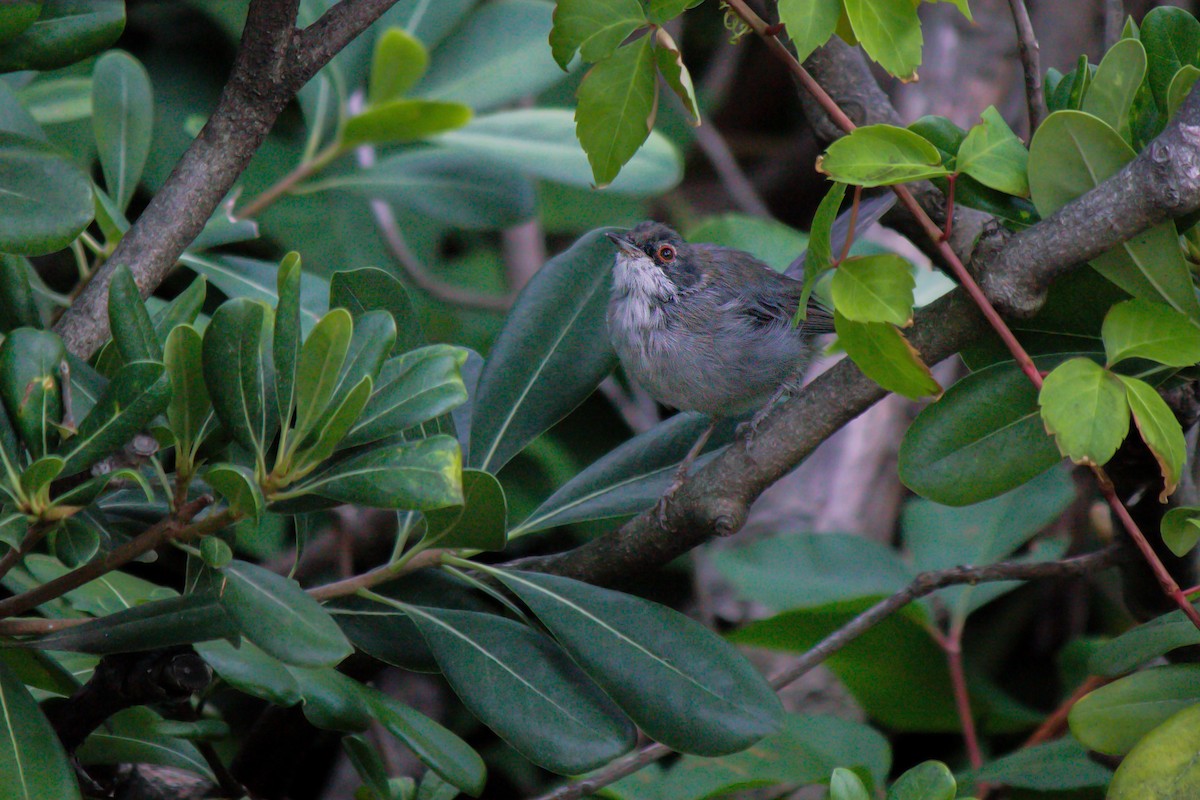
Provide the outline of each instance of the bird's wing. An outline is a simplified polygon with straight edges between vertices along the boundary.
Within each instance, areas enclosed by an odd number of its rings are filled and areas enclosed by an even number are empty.
[[[855,237],[859,237],[881,218],[896,202],[896,196],[890,192],[864,199],[859,204],[859,210],[855,226]],[[831,250],[836,255],[843,250],[848,232],[850,212],[846,211],[839,215],[832,224],[831,233]],[[807,250],[790,264],[783,274],[793,279],[801,281],[804,279]]]
[[[795,281],[779,276],[778,280],[771,280],[755,295],[743,294],[741,298],[743,303],[742,313],[757,325],[790,324],[799,304],[802,293],[802,285]],[[811,335],[833,332],[833,315],[816,298],[809,296],[806,318],[800,325],[800,332]]]

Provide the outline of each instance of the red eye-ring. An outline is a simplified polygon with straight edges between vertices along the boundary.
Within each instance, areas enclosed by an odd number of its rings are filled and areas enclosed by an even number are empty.
[[[658,248],[657,253],[658,258],[662,261],[668,263],[674,260],[676,255],[675,250],[671,245],[663,244]]]

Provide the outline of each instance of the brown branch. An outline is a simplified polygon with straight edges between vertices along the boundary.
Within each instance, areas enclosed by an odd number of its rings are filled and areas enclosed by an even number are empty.
[[[1097,552],[1056,561],[1035,563],[1005,562],[979,567],[963,566],[921,573],[906,587],[869,608],[812,647],[794,663],[770,678],[771,686],[777,690],[786,687],[848,645],[868,630],[916,600],[948,586],[1012,580],[1029,580],[1086,576],[1114,566],[1131,555],[1123,545],[1113,545]],[[540,796],[535,800],[578,800],[637,771],[671,753],[672,749],[654,742],[616,761],[587,777],[567,784]]]
[[[398,567],[391,564],[382,565],[365,573],[306,590],[313,599],[321,601],[354,594],[359,590],[369,588],[423,568],[436,565],[446,551],[439,549],[431,549],[420,553]]]
[[[1040,49],[1028,11],[1023,0],[1008,0],[1016,29],[1019,54],[1024,74],[1030,138],[1041,124],[1045,115],[1045,106],[1040,63]]]

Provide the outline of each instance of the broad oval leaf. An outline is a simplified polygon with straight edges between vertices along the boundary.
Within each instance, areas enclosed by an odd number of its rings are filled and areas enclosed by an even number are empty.
[[[657,101],[656,70],[651,36],[645,37],[618,48],[613,55],[596,64],[584,77],[578,91],[578,103],[575,113],[576,135],[589,161],[597,188],[603,188],[613,182],[624,164],[628,162],[646,140],[653,125]]]
[[[264,458],[278,424],[278,412],[271,355],[271,310],[262,303],[245,298],[236,298],[223,304],[214,314],[204,334],[202,353],[204,379],[217,416],[236,441],[260,459]]]
[[[1109,366],[1128,358],[1146,358],[1169,366],[1188,367],[1200,362],[1200,328],[1184,315],[1160,303],[1135,298],[1112,306],[1105,316],[1101,333]]]
[[[1069,735],[1055,741],[1026,747],[988,763],[980,770],[968,774],[977,781],[1002,784],[1014,788],[1029,789],[1039,792],[1062,792],[1066,790],[1107,787],[1112,777],[1112,771],[1093,760],[1085,747]]]
[[[166,411],[169,425],[176,441],[177,459],[183,459],[190,466],[192,449],[197,442],[211,413],[211,403],[203,377],[202,349],[203,341],[201,335],[191,325],[179,325],[168,334],[164,355],[164,365],[170,382],[171,396]]]
[[[11,0],[0,12],[0,43],[8,41],[28,28],[38,17],[41,11],[42,0]]]
[[[957,152],[956,166],[958,171],[971,176],[986,186],[1016,196],[1029,196],[1029,187],[1027,174],[1028,152],[1021,141],[1012,131],[994,106],[990,106],[981,113],[982,123],[971,128]]]
[[[638,0],[561,0],[556,6],[553,17],[553,28],[549,36],[553,57],[560,67],[566,71],[577,50],[585,62],[595,62],[609,57],[628,36],[647,22],[642,5]]]
[[[782,710],[778,699],[763,677],[732,646],[695,621],[656,603],[564,578],[545,574],[494,570],[494,574],[532,609],[569,654],[649,736],[678,751],[706,755],[720,755],[740,751],[777,729]]]
[[[408,99],[395,99],[372,107],[345,122],[341,136],[342,144],[347,147],[365,144],[384,144],[408,142],[421,139],[463,126],[471,119],[472,113],[470,107],[459,103]]]
[[[515,621],[493,615],[409,606],[405,609],[431,647],[448,681],[470,710],[522,754],[543,768],[565,775],[581,774],[603,765],[630,749],[637,739],[633,724],[552,640]]]
[[[348,311],[336,307],[326,314],[314,328],[303,344],[297,364],[295,385],[296,407],[295,432],[298,437],[302,437],[308,433],[330,404],[338,384],[338,379],[347,357],[352,336],[354,332],[354,323]]]
[[[86,765],[100,764],[111,765],[134,763],[158,765],[189,771],[212,781],[217,780],[209,765],[195,744],[166,730],[166,722],[156,713],[147,707],[132,707],[118,712],[106,720],[106,724],[90,734],[76,752],[79,762]]]
[[[891,253],[850,258],[843,261],[833,273],[831,290],[836,310],[848,319],[859,322],[881,322],[901,326],[911,323],[916,282],[908,262],[899,256]]]
[[[186,252],[180,256],[180,262],[206,278],[219,289],[231,298],[243,297],[262,301],[272,308],[276,307],[280,300],[277,288],[277,281],[280,265],[273,262],[227,255],[208,257]],[[300,278],[300,320],[302,333],[309,331],[328,309],[329,283],[324,279],[309,272],[302,272]]]
[[[450,507],[426,512],[427,540],[441,547],[493,551],[503,550],[507,542],[507,501],[499,480],[489,473],[476,470],[463,470],[462,479],[463,505]]]
[[[431,345],[388,360],[381,368],[375,390],[358,420],[345,440],[343,446],[359,445],[385,438],[451,411],[467,400],[467,394],[460,371],[469,351],[447,345]]]
[[[1200,50],[1200,24],[1194,16],[1183,9],[1168,6],[1154,9],[1145,15],[1140,26],[1139,37],[1147,52],[1147,79],[1157,105],[1161,110],[1167,108],[1167,94],[1170,83],[1180,68],[1186,65],[1198,65],[1198,54]]]
[[[60,740],[24,684],[5,664],[0,663],[0,706],[4,709],[0,724],[0,775],[4,776],[4,795],[15,799],[30,800],[49,798],[72,800],[81,797],[79,786]]]
[[[121,263],[114,271],[110,283],[107,307],[113,340],[123,360],[127,363],[138,361],[161,361],[163,357],[162,347],[140,292],[128,267]]]
[[[0,252],[30,255],[46,254],[67,247],[93,218],[94,209],[90,181],[80,169],[46,142],[0,130]]]
[[[1159,800],[1185,800],[1200,794],[1200,776],[1196,768],[1196,754],[1200,749],[1200,704],[1196,704],[1178,712],[1144,737],[1128,755],[1117,770],[1106,794],[1107,800],[1145,800],[1150,797]]]
[[[247,517],[256,520],[262,515],[264,501],[261,489],[254,477],[253,471],[247,467],[235,464],[215,464],[204,472],[204,480],[226,500],[230,508]]]
[[[1038,401],[1047,431],[1054,436],[1061,452],[1076,463],[1103,465],[1112,457],[1128,432],[1130,412],[1124,389],[1119,378],[1090,359],[1081,357],[1071,359],[1058,366],[1047,375],[1038,396]]]
[[[140,179],[150,148],[154,113],[152,89],[149,76],[145,69],[135,58],[121,51],[109,51],[98,60],[93,73],[92,122],[108,195],[123,209],[127,207]]]
[[[49,543],[51,552],[66,566],[73,569],[82,566],[91,560],[99,550],[101,542],[97,530],[74,515],[62,521],[50,532]]]
[[[1160,524],[1160,532],[1164,543],[1177,557],[1184,558],[1200,540],[1200,508],[1184,506],[1170,509],[1163,517]]]
[[[787,34],[797,52],[797,59],[802,62],[815,50],[826,42],[835,32],[843,9],[841,0],[780,0],[778,4],[779,19],[786,27]]]
[[[30,273],[31,267],[27,259],[14,255],[0,254],[0,305],[6,312],[0,320],[0,334],[21,327],[41,327],[42,323],[40,313],[36,303]]]
[[[834,318],[838,341],[848,355],[865,375],[885,389],[913,399],[929,396],[941,396],[942,389],[916,350],[896,327],[888,323],[870,322],[857,322],[846,318],[836,310]]]
[[[461,456],[458,444],[451,436],[440,435],[409,443],[389,444],[370,449],[336,464],[287,492],[275,495],[277,499],[284,500],[306,494],[314,494],[342,502],[353,503],[375,507],[426,511],[462,503]]]
[[[1003,362],[972,373],[950,387],[942,398],[923,409],[906,433],[899,452],[899,475],[904,484],[925,498],[949,505],[966,505],[995,497],[1023,484],[1063,459],[1052,437],[1046,433],[1037,404],[1037,391],[1013,362]]]
[[[1137,92],[1142,85],[1147,69],[1147,53],[1142,43],[1136,39],[1122,39],[1114,44],[1104,56],[1092,79],[1083,103],[1082,110],[1099,118],[1115,130],[1128,142],[1131,138],[1131,113]]]
[[[1148,733],[1178,711],[1200,702],[1200,664],[1177,664],[1140,671],[1088,693],[1071,708],[1069,719],[1072,734],[1087,748],[1108,755],[1126,755]]]
[[[609,343],[605,317],[611,280],[612,246],[599,229],[580,238],[570,249],[551,260],[532,278],[520,294],[486,362],[475,399],[471,427],[470,466],[495,473],[536,436],[548,429],[581,403],[616,364],[616,356]]]
[[[889,789],[886,800],[954,800],[957,793],[957,785],[953,775],[945,764],[937,761],[926,761],[904,772]]]
[[[288,664],[299,666],[320,666],[336,664],[352,652],[352,647],[325,609],[301,589],[294,581],[248,562],[236,560],[218,572],[221,576],[220,601],[225,611],[247,638],[269,654]]]
[[[5,43],[0,50],[0,72],[32,69],[46,71],[70,65],[110,46],[118,39],[125,26],[125,0],[43,0],[40,14],[37,20],[20,34]]]
[[[868,55],[890,73],[904,81],[916,79],[916,68],[920,65],[923,40],[920,21],[914,4],[905,0],[845,0],[845,11],[854,35]]]
[[[405,353],[419,346],[424,340],[420,322],[406,289],[395,277],[381,269],[370,267],[353,270],[337,271],[330,280],[329,306],[346,308],[355,320],[371,310],[383,310],[389,312],[394,319],[397,331],[397,338],[392,350],[393,356]]]
[[[943,166],[941,156],[936,147],[918,134],[897,126],[879,124],[860,127],[835,141],[818,161],[818,169],[833,180],[866,187],[883,186],[948,175],[949,171]]]
[[[1131,629],[1103,645],[1089,660],[1089,669],[1096,674],[1114,676],[1127,672],[1146,662],[1179,648],[1200,644],[1200,633],[1182,611],[1174,611]]]
[[[418,82],[428,66],[429,56],[425,46],[404,28],[392,27],[381,33],[376,41],[371,65],[367,101],[372,106],[403,96]]]
[[[0,346],[0,395],[18,434],[35,459],[44,455],[57,438],[52,426],[60,421],[62,412],[61,395],[58,379],[60,366],[66,355],[64,344],[56,334],[31,328],[17,328],[9,333]]]
[[[307,668],[287,665],[286,668],[297,684],[303,701],[302,711],[306,719],[316,727],[326,730],[349,732],[365,731],[370,726],[371,710],[364,693],[365,687],[357,681],[331,667]]]
[[[124,365],[113,377],[89,413],[79,424],[76,435],[64,441],[58,452],[66,462],[63,474],[70,475],[80,472],[123,446],[136,434],[145,429],[154,418],[165,410],[170,399],[171,385],[162,363],[153,361],[139,361]]]

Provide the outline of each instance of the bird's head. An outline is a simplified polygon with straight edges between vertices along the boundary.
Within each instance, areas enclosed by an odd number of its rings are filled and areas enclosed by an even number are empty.
[[[680,292],[693,287],[702,279],[702,261],[680,235],[667,226],[656,222],[643,222],[623,234],[610,232],[605,235],[617,245],[614,272],[614,287],[619,292],[645,295],[650,299],[664,302],[675,299]]]

